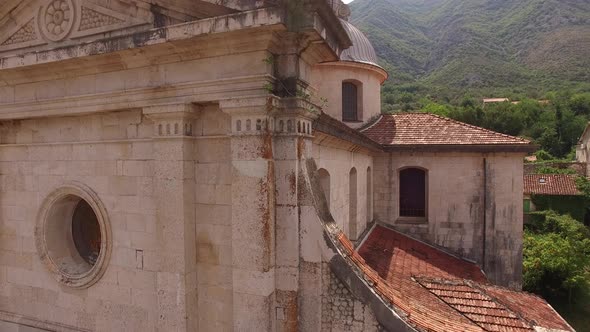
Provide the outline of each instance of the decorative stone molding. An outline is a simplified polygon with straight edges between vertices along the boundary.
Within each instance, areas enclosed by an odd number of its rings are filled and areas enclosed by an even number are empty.
[[[44,38],[48,39],[50,41],[56,42],[62,40],[69,35],[73,28],[75,21],[76,9],[72,0],[52,0],[47,5],[40,8],[38,19],[40,30]]]
[[[79,182],[69,182],[57,188],[47,196],[41,205],[38,215],[35,230],[35,238],[37,251],[43,263],[48,269],[56,280],[62,284],[74,288],[86,288],[91,286],[99,280],[106,271],[112,250],[112,238],[111,227],[106,209],[95,192],[87,186]],[[86,201],[96,215],[100,230],[100,251],[95,263],[91,265],[85,262],[82,257],[78,257],[72,234],[72,218],[76,204],[81,200]]]
[[[103,7],[86,0],[43,0],[36,13],[29,12],[16,20],[24,23],[11,32],[5,34],[0,32],[0,51],[36,46],[56,42],[61,42],[67,39],[74,39],[150,23],[147,18],[143,20]]]
[[[119,19],[99,12],[91,9],[87,7],[81,7],[81,20],[80,25],[78,30],[81,31],[93,29],[120,23],[123,23],[124,21]]]
[[[312,136],[312,122],[319,114],[319,108],[306,100],[301,98],[279,98],[274,97],[263,97],[232,99],[220,101],[220,106],[221,110],[231,115],[232,131],[232,135],[259,135],[269,132],[278,135]]]
[[[1,44],[3,46],[24,43],[36,40],[37,36],[35,27],[34,23],[34,19],[32,19],[18,30],[10,37]]]
[[[175,104],[171,105],[162,105],[146,107],[143,110],[143,114],[145,115],[154,122],[153,137],[165,138],[166,137],[189,137],[194,136],[194,123],[198,113],[198,107],[192,104]]]

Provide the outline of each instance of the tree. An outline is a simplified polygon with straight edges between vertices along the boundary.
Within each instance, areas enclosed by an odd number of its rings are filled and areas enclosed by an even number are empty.
[[[588,228],[568,215],[560,215],[552,211],[533,212],[531,223],[526,226],[524,240],[523,268],[524,276],[524,289],[549,297],[562,297],[566,295],[571,303],[573,291],[588,288],[590,277],[590,233]]]
[[[582,93],[580,94],[576,94],[571,97],[569,101],[569,106],[572,111],[577,115],[590,115],[590,93]]]

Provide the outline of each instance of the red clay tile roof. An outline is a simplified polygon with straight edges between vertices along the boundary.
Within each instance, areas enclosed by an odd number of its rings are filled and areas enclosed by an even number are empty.
[[[530,324],[512,312],[505,306],[497,302],[484,291],[476,287],[471,283],[460,280],[441,280],[422,278],[417,282],[431,292],[431,293],[469,319],[477,325],[488,331],[500,331],[508,328],[514,331],[519,331],[526,332],[535,330]]]
[[[436,115],[425,113],[398,113],[400,114],[383,115],[373,124],[361,131],[367,136],[380,144],[388,146],[429,145],[531,145],[530,141],[521,138],[503,134]]]
[[[404,320],[421,331],[510,331],[521,332],[530,331],[535,326],[559,330],[572,331],[570,327],[544,300],[536,296],[491,285],[481,270],[474,264],[453,256],[433,247],[381,226],[377,226],[371,232],[359,250],[355,251],[352,244],[344,234],[340,233],[338,239],[346,253],[363,273],[376,292],[403,313]]]
[[[568,195],[570,196],[581,195],[581,192],[577,189],[576,182],[577,175],[563,174],[526,174],[524,177],[524,194],[549,195]]]

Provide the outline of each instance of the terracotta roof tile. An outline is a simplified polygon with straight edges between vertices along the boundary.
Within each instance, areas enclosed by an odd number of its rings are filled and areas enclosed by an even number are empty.
[[[532,331],[533,325],[552,329],[572,331],[566,322],[542,299],[536,296],[491,285],[481,270],[474,264],[451,255],[443,251],[384,227],[376,226],[357,252],[343,232],[339,234],[338,239],[344,251],[372,284],[375,291],[397,308],[405,313],[404,319],[412,326],[425,331],[504,331],[525,332]]]
[[[361,130],[366,136],[383,145],[390,146],[419,145],[531,145],[530,141],[521,138],[503,134],[436,115],[425,113],[398,113],[400,114],[382,115],[373,125]]]
[[[577,189],[576,182],[577,175],[563,174],[526,174],[524,177],[524,194],[549,195],[571,195],[569,196],[581,195],[581,192]]]

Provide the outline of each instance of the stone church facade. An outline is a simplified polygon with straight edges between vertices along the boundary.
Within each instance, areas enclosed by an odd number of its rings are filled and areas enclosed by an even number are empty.
[[[354,253],[345,254],[350,242],[357,248],[378,223],[478,265],[493,283],[519,290],[521,283],[522,241],[522,157],[533,148],[527,141],[458,124],[452,143],[423,141],[418,133],[400,145],[393,130],[405,126],[403,120],[381,117],[379,87],[387,77],[367,39],[347,21],[349,9],[339,1],[81,0],[7,0],[0,3],[0,331],[332,331],[421,330],[365,277]],[[415,168],[420,190],[409,189],[406,204],[402,172]],[[426,122],[424,128],[438,129]]]

